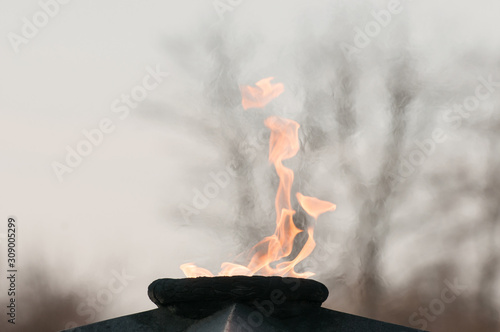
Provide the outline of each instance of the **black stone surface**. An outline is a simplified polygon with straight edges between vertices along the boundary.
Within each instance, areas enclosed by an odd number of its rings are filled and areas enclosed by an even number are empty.
[[[232,276],[230,277],[209,277],[174,279],[160,279],[153,282],[148,289],[148,294],[151,300],[160,307],[165,307],[180,316],[200,319],[208,316],[234,303],[244,304],[249,307],[255,309],[273,306],[269,316],[278,317],[286,317],[300,315],[320,307],[327,298],[329,293],[327,287],[316,281],[307,279],[257,276]]]

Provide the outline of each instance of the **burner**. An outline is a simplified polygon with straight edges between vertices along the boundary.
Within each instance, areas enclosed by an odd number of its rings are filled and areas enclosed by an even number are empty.
[[[308,279],[259,276],[233,276],[229,277],[205,277],[178,279],[160,279],[155,281],[149,286],[148,293],[151,300],[159,307],[167,307],[171,312],[180,316],[192,318],[204,318],[232,304],[237,303],[243,304],[253,309],[264,310],[269,316],[278,317],[284,317],[295,316],[320,307],[329,295],[328,289],[322,284],[316,281]]]

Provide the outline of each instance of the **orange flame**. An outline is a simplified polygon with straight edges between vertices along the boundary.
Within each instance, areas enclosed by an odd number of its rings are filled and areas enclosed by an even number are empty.
[[[274,77],[269,77],[256,82],[256,87],[246,86],[241,86],[240,89],[242,96],[242,105],[245,110],[252,108],[262,108],[266,105],[271,101],[280,95],[284,90],[284,85],[281,83],[276,84],[272,84],[270,81],[274,79]]]
[[[307,213],[315,219],[317,219],[319,215],[328,211],[333,211],[336,209],[336,205],[332,203],[325,201],[320,200],[314,197],[310,197],[302,195],[301,193],[297,192],[296,197],[302,207]]]
[[[180,266],[180,268],[184,273],[186,276],[191,277],[209,276],[213,276],[213,275],[209,270],[202,268],[198,267],[192,263],[185,263]]]
[[[308,238],[301,250],[294,259],[284,261],[292,252],[294,241],[297,235],[303,231],[294,224],[293,219],[295,212],[292,208],[290,197],[295,172],[283,165],[283,161],[296,155],[299,150],[298,132],[300,125],[293,120],[272,116],[265,120],[265,124],[271,131],[269,146],[269,160],[274,166],[280,180],[275,200],[276,220],[276,227],[273,235],[264,238],[251,249],[251,257],[247,266],[226,262],[221,265],[221,271],[219,275],[225,276],[238,275],[273,275],[306,278],[313,276],[313,272],[298,273],[294,270],[297,264],[310,255],[314,249],[316,244],[313,237],[314,231],[313,225],[307,228]],[[271,85],[270,81],[274,78],[270,77],[255,83],[260,89],[249,87],[242,87],[243,105],[245,109],[252,107],[263,107],[271,100],[283,92],[284,88],[282,84]],[[296,193],[296,198],[305,211],[315,219],[322,213],[335,210],[335,204],[315,198]],[[198,267],[191,263],[181,265],[181,269],[187,277],[214,276],[210,271]]]

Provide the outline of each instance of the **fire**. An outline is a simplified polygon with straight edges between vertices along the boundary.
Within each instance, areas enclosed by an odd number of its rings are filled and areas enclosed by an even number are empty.
[[[202,268],[197,267],[197,266],[192,263],[185,263],[180,266],[181,270],[183,271],[186,276],[191,277],[209,276],[213,276],[213,275],[209,270]]]
[[[336,205],[332,203],[325,201],[320,200],[314,197],[310,197],[302,195],[301,193],[297,192],[296,197],[303,209],[311,216],[315,219],[317,219],[319,215],[328,211],[333,211],[336,209]]]
[[[242,105],[245,110],[252,108],[262,108],[266,105],[272,100],[279,96],[284,90],[284,86],[282,83],[274,84],[270,82],[275,78],[269,77],[256,82],[256,87],[246,86],[241,86],[240,89],[242,96]]]
[[[274,116],[266,118],[264,123],[271,131],[269,146],[269,160],[274,166],[280,181],[275,199],[276,221],[276,227],[274,233],[257,243],[249,252],[249,262],[247,266],[228,262],[224,262],[221,266],[220,276],[245,275],[250,276],[256,274],[307,278],[315,274],[311,272],[299,273],[295,272],[296,265],[309,256],[314,249],[316,244],[313,237],[314,233],[314,227],[310,225],[307,229],[308,238],[301,250],[293,260],[285,260],[291,255],[296,236],[303,231],[294,224],[293,217],[296,211],[292,209],[291,198],[291,191],[294,178],[294,172],[283,165],[283,161],[294,157],[298,152],[300,147],[298,133],[300,126],[296,121]],[[273,99],[280,95],[284,90],[283,83],[271,84],[272,76],[255,83],[258,88],[248,87],[241,87],[242,97],[242,104],[245,110],[252,107],[263,107]],[[316,220],[320,214],[335,210],[335,204],[315,198],[296,193],[297,200],[306,213]],[[180,266],[186,277],[213,276],[210,271],[198,267],[191,262]]]

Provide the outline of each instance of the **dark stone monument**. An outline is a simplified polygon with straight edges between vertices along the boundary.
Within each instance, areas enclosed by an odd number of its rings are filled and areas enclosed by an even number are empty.
[[[234,276],[232,277],[208,277],[177,279],[160,279],[153,282],[148,289],[149,298],[159,307],[157,309],[116,318],[68,330],[72,332],[111,331],[128,331],[217,332],[250,332],[254,331],[271,332],[281,332],[290,331],[303,332],[322,331],[355,332],[415,332],[419,330],[326,309],[320,307],[328,296],[328,289],[321,283],[307,279],[257,276]]]

